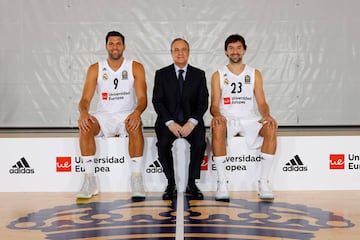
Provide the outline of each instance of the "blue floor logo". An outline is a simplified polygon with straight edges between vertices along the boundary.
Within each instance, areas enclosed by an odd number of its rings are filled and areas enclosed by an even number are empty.
[[[176,227],[176,221],[184,221],[184,239],[190,239],[194,236],[198,239],[261,239],[272,238],[308,240],[313,238],[320,229],[351,228],[355,225],[349,220],[330,212],[317,208],[280,202],[267,203],[240,199],[231,199],[231,203],[225,203],[217,202],[208,197],[201,201],[184,197],[184,219],[176,219],[176,201],[162,201],[160,197],[147,197],[146,201],[134,203],[127,199],[110,202],[95,202],[62,206],[41,210],[18,219],[8,224],[7,228],[17,230],[42,231],[48,240],[64,240],[84,239],[100,237],[124,239],[128,236],[137,235],[144,239],[175,239]]]

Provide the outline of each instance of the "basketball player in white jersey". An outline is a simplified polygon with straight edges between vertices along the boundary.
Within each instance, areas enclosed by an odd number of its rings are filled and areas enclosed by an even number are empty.
[[[270,110],[265,98],[263,87],[263,80],[260,71],[249,66],[243,63],[243,57],[246,51],[246,46],[244,38],[237,34],[228,36],[225,42],[225,53],[229,60],[228,64],[217,71],[213,74],[211,84],[211,104],[210,111],[213,117],[211,122],[213,158],[217,169],[218,177],[218,186],[215,199],[219,201],[229,201],[229,195],[224,163],[226,159],[226,137],[229,138],[239,135],[244,137],[248,147],[252,149],[260,148],[261,162],[260,176],[258,182],[258,191],[260,199],[265,200],[271,200],[275,198],[269,184],[269,175],[273,163],[276,150],[277,136],[277,124],[274,118],[270,114]],[[256,113],[259,112],[261,116]]]
[[[79,105],[80,116],[78,121],[78,125],[80,132],[80,147],[83,163],[85,170],[83,185],[77,195],[77,198],[90,198],[99,192],[97,178],[94,169],[94,159],[96,151],[95,137],[109,137],[113,136],[128,137],[129,141],[128,149],[131,160],[131,179],[132,201],[141,201],[145,199],[142,175],[143,152],[144,140],[142,126],[141,115],[147,106],[147,100],[145,74],[143,65],[141,63],[123,58],[123,52],[125,49],[125,40],[123,35],[115,31],[107,33],[106,40],[106,49],[108,53],[108,57],[103,61],[91,65],[88,70],[82,96]],[[99,94],[98,106],[96,111],[92,116],[89,112],[90,104],[96,90]]]

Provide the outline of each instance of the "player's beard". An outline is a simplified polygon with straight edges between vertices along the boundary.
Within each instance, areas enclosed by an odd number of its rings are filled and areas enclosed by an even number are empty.
[[[242,61],[242,56],[239,54],[234,54],[229,56],[228,55],[229,61],[232,63],[236,63],[234,64],[238,63],[241,63]]]
[[[119,54],[115,54],[109,53],[109,55],[110,59],[114,60],[118,60],[122,58],[122,52],[117,53]]]

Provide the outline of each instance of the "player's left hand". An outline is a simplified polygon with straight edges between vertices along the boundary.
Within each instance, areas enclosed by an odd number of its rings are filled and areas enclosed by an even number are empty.
[[[134,111],[124,120],[127,131],[132,131],[137,130],[140,126],[141,128],[141,114],[139,112],[135,111]]]
[[[270,127],[277,128],[278,128],[278,125],[276,121],[273,117],[269,116],[266,116],[264,117],[260,120],[258,121],[264,126],[262,127],[266,126],[270,128]]]

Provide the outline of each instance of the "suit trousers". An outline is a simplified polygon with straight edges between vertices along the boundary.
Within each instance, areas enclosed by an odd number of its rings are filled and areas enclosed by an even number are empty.
[[[167,128],[169,127],[165,126],[155,127],[155,131],[157,136],[157,145],[159,160],[162,166],[169,183],[175,183],[175,178],[173,156],[172,152],[173,142],[178,138]],[[190,145],[190,159],[188,173],[188,179],[200,179],[200,169],[206,147],[205,136],[205,127],[197,125],[191,133],[185,138]],[[179,159],[180,161],[183,159]]]

